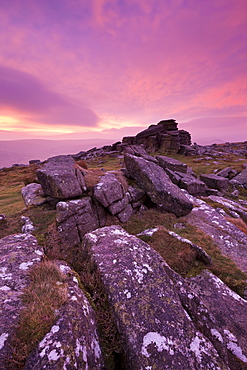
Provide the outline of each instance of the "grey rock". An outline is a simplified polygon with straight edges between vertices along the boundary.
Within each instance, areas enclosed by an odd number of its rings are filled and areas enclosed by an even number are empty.
[[[158,163],[157,159],[149,155],[143,147],[139,145],[131,145],[126,147],[124,153],[132,154],[133,155],[144,158],[145,159],[155,163]]]
[[[169,169],[172,171],[178,171],[184,173],[188,172],[187,171],[187,165],[175,159],[169,157],[163,156],[156,156],[159,166],[160,166],[164,169],[168,168]]]
[[[21,189],[21,193],[26,207],[34,205],[35,206],[41,205],[42,204],[46,202],[45,196],[41,185],[36,183],[30,183]]]
[[[86,190],[84,178],[82,171],[76,165],[73,158],[71,156],[61,155],[62,156],[53,157],[47,160],[43,167],[37,170],[37,176],[45,194],[54,198],[62,199],[66,199],[78,197],[82,195]]]
[[[178,184],[180,188],[187,190],[189,194],[196,195],[205,195],[207,187],[205,183],[197,179],[190,175],[186,175],[180,179],[179,184]]]
[[[122,199],[116,202],[115,202],[108,206],[108,209],[112,215],[115,215],[121,212],[130,202],[130,197],[128,193],[126,193]]]
[[[190,369],[194,370],[205,369],[227,369],[211,342],[196,328],[182,306],[178,293],[174,287],[172,271],[165,263],[157,252],[141,240],[129,234],[117,225],[96,230],[85,235],[84,248],[99,274],[109,299],[119,332],[122,337],[127,368],[132,369],[154,368],[159,369]]]
[[[127,222],[133,213],[133,209],[131,205],[132,204],[127,204],[127,205],[122,211],[117,214],[118,219],[123,223]]]
[[[33,224],[33,223],[29,217],[22,216],[21,219],[23,223],[22,230],[21,228],[22,233],[30,233],[30,234],[35,231],[36,228],[35,227]]]
[[[109,172],[107,173],[101,177],[100,181],[98,184],[94,185],[94,197],[105,207],[107,207],[113,203],[123,198],[124,194],[123,188],[121,183],[119,182],[114,174]]]
[[[204,332],[213,344],[224,361],[232,370],[238,369],[242,370],[246,369],[247,361],[247,323],[246,319],[247,313],[247,301],[242,298],[225,285],[220,279],[205,269],[200,275],[193,278],[186,279],[193,291],[190,304],[184,303],[187,310],[193,321],[197,323],[199,329]]]
[[[84,293],[79,287],[77,278],[69,266],[62,262],[55,262],[60,269],[65,275],[68,288],[68,298],[64,305],[57,311],[57,319],[49,332],[45,336],[28,358],[24,370],[43,369],[93,369],[97,370],[104,369],[101,349],[100,346],[96,326],[95,314]]]
[[[230,167],[227,167],[223,169],[216,173],[219,176],[227,178],[231,178],[235,175],[237,174],[235,170]]]
[[[247,170],[245,167],[245,169],[233,178],[233,180],[234,180],[238,183],[242,185],[247,189]]]
[[[90,197],[87,197],[82,199],[59,202],[56,207],[57,211],[57,215],[56,217],[58,226],[57,227],[59,236],[63,244],[68,246],[72,246],[77,245],[81,242],[82,238],[86,233],[104,225],[103,218],[98,217],[99,213],[99,205],[98,208],[94,206]]]
[[[135,187],[129,186],[128,189],[128,193],[130,194],[131,200],[132,203],[136,202],[143,198],[145,195],[145,191],[142,189]]]
[[[219,190],[227,190],[229,185],[229,180],[226,178],[213,174],[205,175],[207,174],[202,174],[201,173],[200,178],[208,187]]]
[[[152,162],[147,161],[142,158],[133,156],[127,153],[124,158],[126,167],[131,175],[137,182],[140,187],[145,190],[148,195],[151,199],[157,205],[159,209],[174,213],[177,216],[182,216],[188,214],[192,208],[192,204],[189,200],[189,203],[187,199],[178,187],[171,182],[168,176],[163,169],[159,166]]]
[[[198,199],[187,193],[186,196],[192,201],[195,206],[191,212],[186,218],[187,222],[200,228],[206,234],[213,238],[213,241],[218,247],[222,253],[233,260],[236,264],[242,271],[247,272],[247,235],[242,231],[230,222],[225,219],[225,217],[218,212],[212,207],[202,200]]]
[[[6,369],[6,357],[10,357],[10,343],[13,332],[18,320],[20,311],[23,306],[21,298],[22,291],[28,283],[28,272],[29,268],[40,262],[44,255],[43,249],[39,246],[35,237],[29,234],[15,234],[0,239],[0,312],[0,369]]]

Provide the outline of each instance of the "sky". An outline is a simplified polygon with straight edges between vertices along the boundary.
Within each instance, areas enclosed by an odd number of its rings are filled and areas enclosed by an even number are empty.
[[[97,138],[119,140],[124,136],[130,136],[163,119],[175,118],[181,129],[188,130],[192,135],[192,140],[199,142],[242,141],[247,140],[247,0],[41,0],[0,0],[0,140],[39,138],[72,139]]]

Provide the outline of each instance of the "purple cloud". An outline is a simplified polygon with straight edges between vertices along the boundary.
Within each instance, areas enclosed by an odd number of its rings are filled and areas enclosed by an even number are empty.
[[[86,126],[96,126],[99,120],[96,114],[82,102],[74,102],[70,99],[50,90],[37,78],[28,73],[15,69],[3,66],[0,66],[0,108],[9,108],[27,115],[31,121],[32,120],[36,119],[40,122],[55,125],[62,124]]]

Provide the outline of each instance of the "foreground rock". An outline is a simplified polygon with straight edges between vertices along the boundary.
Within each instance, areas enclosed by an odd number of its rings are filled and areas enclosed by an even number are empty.
[[[124,158],[126,167],[132,178],[135,179],[139,186],[146,191],[147,194],[151,199],[157,205],[159,209],[174,213],[177,216],[183,216],[188,214],[191,210],[193,206],[191,202],[190,202],[179,188],[171,182],[168,176],[162,168],[154,163],[146,160],[140,157],[137,157],[129,154],[125,154]]]
[[[125,360],[128,368],[133,369],[198,369],[228,369],[227,365],[222,361],[213,345],[195,326],[181,304],[178,292],[174,287],[175,273],[167,266],[158,253],[141,240],[128,234],[121,228],[117,226],[112,226],[96,230],[85,235],[84,247],[99,273],[108,296],[118,328],[124,342]],[[171,276],[167,273],[167,269]]]
[[[83,370],[96,369],[94,370],[104,369],[103,360],[98,337],[94,312],[85,295],[78,285],[78,281],[75,275],[68,265],[62,262],[56,262],[61,271],[67,276],[68,292],[68,298],[65,304],[59,310],[57,314],[58,318],[52,327],[49,333],[46,334],[42,341],[38,344],[36,349],[31,353],[26,363],[25,370],[42,369],[79,369]]]
[[[242,271],[247,272],[247,235],[237,227],[226,219],[227,214],[222,210],[216,210],[204,201],[187,194],[186,196],[193,202],[195,206],[191,212],[187,217],[188,222],[198,227],[206,234],[213,238],[214,243],[218,246],[222,253],[232,259]]]
[[[0,240],[0,292],[1,290],[0,300],[0,369],[6,369],[5,358],[10,356],[10,341],[14,328],[17,323],[20,311],[23,305],[21,298],[22,289],[28,284],[28,269],[41,261],[44,255],[43,250],[38,244],[36,238],[29,234],[18,234],[5,237]]]
[[[62,155],[60,156],[53,157],[47,160],[43,167],[37,170],[37,176],[45,194],[46,195],[55,198],[62,199],[66,199],[78,197],[82,195],[86,191],[86,187],[83,174],[81,169],[75,165],[74,159],[70,156]]]

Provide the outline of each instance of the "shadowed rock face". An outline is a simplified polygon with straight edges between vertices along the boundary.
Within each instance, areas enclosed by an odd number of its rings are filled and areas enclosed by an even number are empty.
[[[151,368],[162,369],[227,369],[211,342],[198,330],[185,311],[181,303],[178,292],[173,283],[182,284],[183,280],[168,267],[157,252],[141,240],[127,233],[118,226],[111,226],[96,230],[85,235],[84,247],[99,272],[108,296],[119,331],[124,341],[124,349],[129,369],[147,369]]]
[[[67,276],[68,294],[68,298],[65,304],[59,309],[58,318],[50,330],[36,348],[30,355],[26,363],[25,370],[42,369],[77,369],[86,370],[93,369],[97,370],[104,369],[102,355],[99,343],[94,312],[85,295],[78,285],[78,281],[74,273],[66,263],[62,262],[56,262],[61,271]]]
[[[17,234],[1,238],[0,243],[0,314],[0,368],[5,370],[6,355],[10,356],[9,349],[9,344],[14,327],[17,323],[20,311],[23,306],[21,298],[22,291],[28,283],[28,269],[41,261],[44,254],[43,249],[39,246],[35,237],[29,234]]]
[[[37,176],[45,194],[54,198],[63,199],[67,199],[81,196],[86,190],[84,178],[82,173],[80,169],[75,167],[75,162],[71,156],[59,156],[48,159],[47,163],[40,169],[37,170]]]
[[[126,167],[132,178],[136,180],[139,186],[146,191],[148,195],[151,199],[157,205],[159,209],[174,213],[177,216],[182,216],[186,215],[190,212],[192,208],[192,204],[185,196],[178,186],[174,185],[170,180],[168,176],[161,167],[152,162],[146,161],[145,159],[128,154],[125,154],[124,158]]]
[[[88,232],[105,225],[105,217],[104,209],[98,205],[97,207],[93,205],[92,201],[90,197],[87,197],[82,199],[59,202],[56,207],[57,211],[57,215],[58,231],[60,238],[63,244],[71,246],[78,245],[81,241],[83,236]]]

